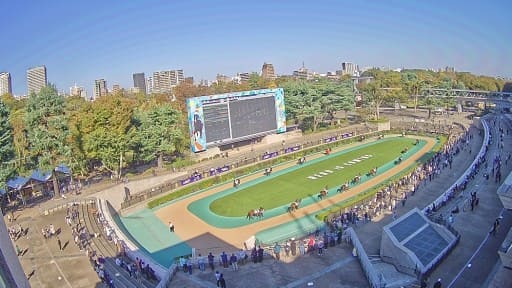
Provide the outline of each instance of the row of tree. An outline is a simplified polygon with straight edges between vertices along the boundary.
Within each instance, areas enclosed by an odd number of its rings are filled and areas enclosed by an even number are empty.
[[[110,171],[113,175],[120,176],[122,168],[128,165],[153,163],[162,168],[164,155],[182,155],[189,149],[188,124],[186,120],[185,99],[189,97],[254,89],[280,87],[284,88],[286,113],[289,123],[300,124],[302,129],[316,130],[320,123],[332,120],[335,113],[341,111],[348,112],[354,110],[356,94],[362,93],[365,105],[374,111],[378,119],[380,105],[413,99],[417,103],[434,105],[437,100],[427,97],[413,97],[426,88],[462,88],[497,91],[504,87],[503,81],[488,77],[475,76],[468,73],[438,73],[423,71],[386,72],[378,70],[370,70],[364,75],[373,77],[373,81],[354,87],[350,77],[334,80],[319,77],[309,81],[283,77],[272,80],[266,80],[256,74],[251,75],[250,80],[243,84],[220,82],[210,86],[193,85],[185,82],[175,88],[172,95],[161,94],[147,95],[139,94],[131,95],[119,93],[90,102],[78,97],[59,97],[55,86],[48,86],[24,99],[17,99],[8,94],[2,96],[0,104],[0,187],[4,186],[6,180],[17,174],[28,174],[34,169],[50,171],[59,164],[66,164],[76,176],[86,176],[96,171]]]

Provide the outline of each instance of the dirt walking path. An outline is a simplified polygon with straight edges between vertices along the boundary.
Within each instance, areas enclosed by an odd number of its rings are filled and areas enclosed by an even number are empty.
[[[252,223],[248,222],[248,225],[241,227],[227,229],[214,227],[208,224],[188,210],[187,207],[193,202],[205,197],[222,191],[231,187],[231,183],[219,186],[199,194],[191,196],[176,203],[163,207],[155,212],[156,216],[166,225],[171,220],[175,226],[177,235],[190,246],[200,250],[212,247],[227,247],[231,246],[236,249],[244,248],[243,243],[258,232],[317,212],[360,193],[393,176],[415,162],[432,149],[436,145],[436,140],[432,138],[418,137],[428,142],[416,153],[405,160],[400,164],[347,191],[299,209],[293,213],[287,213],[260,221]],[[275,171],[287,168],[296,164],[290,163],[273,168]],[[243,178],[243,181],[250,181],[263,175],[256,174]],[[357,146],[362,143],[354,143],[339,148],[336,150],[343,150],[351,146]],[[314,156],[309,156],[310,159],[321,157],[324,155],[319,154]]]

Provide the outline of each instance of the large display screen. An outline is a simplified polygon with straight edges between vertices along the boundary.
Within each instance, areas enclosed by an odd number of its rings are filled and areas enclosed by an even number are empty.
[[[196,97],[187,99],[187,106],[189,122],[191,145],[191,150],[194,152],[204,151],[209,147],[217,146],[251,138],[270,133],[281,133],[286,131],[286,121],[284,103],[284,95],[282,87],[275,89],[268,89],[247,91]]]

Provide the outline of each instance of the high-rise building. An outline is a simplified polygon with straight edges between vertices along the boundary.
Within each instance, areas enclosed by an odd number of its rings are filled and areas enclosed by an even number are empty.
[[[300,79],[309,80],[314,76],[312,74],[305,66],[303,62],[301,69],[300,67],[298,70],[293,71],[293,77]]]
[[[152,91],[155,93],[164,93],[169,92],[171,91],[170,80],[170,71],[158,71],[153,73],[153,82]]]
[[[192,85],[194,84],[194,79],[191,75],[190,77],[185,77],[184,81],[183,82],[187,84]]]
[[[6,72],[0,72],[0,95],[1,95],[8,94],[6,93],[12,94],[12,85],[10,73]]]
[[[169,71],[171,72],[170,77],[171,75],[170,81],[171,79],[171,87],[177,86],[178,85],[184,81],[184,75],[183,70],[179,69],[181,70],[173,70]]]
[[[28,95],[29,95],[34,92],[35,93],[39,93],[39,92],[43,87],[47,86],[47,71],[45,66],[44,65],[42,66],[34,67],[27,70],[27,87]]]
[[[94,93],[94,99],[96,99],[100,97],[107,96],[108,92],[107,85],[106,81],[103,79],[97,79],[99,80],[95,80]]]
[[[348,62],[343,62],[342,65],[342,75],[358,76],[358,72],[359,70],[358,65]]]
[[[263,79],[272,80],[276,78],[276,77],[273,64],[265,62],[262,67],[262,70],[261,75]]]
[[[82,97],[86,99],[87,99],[87,94],[85,89],[83,88],[85,87],[78,86],[75,84],[74,86],[70,87],[70,95],[73,96],[77,96]]]
[[[148,94],[152,94],[153,92],[153,77],[151,76],[150,75],[147,79],[146,89],[147,93]]]
[[[183,70],[167,70],[165,71],[158,71],[153,73],[153,84],[152,91],[158,93],[166,93],[171,92],[172,87],[176,86],[184,81],[184,75]]]
[[[122,89],[119,84],[114,84],[112,87],[112,94],[116,94],[122,92]]]
[[[248,82],[250,78],[250,73],[246,72],[242,72],[244,73],[237,73],[237,76],[234,78],[237,80],[239,84],[243,84]]]
[[[134,87],[140,88],[139,89],[139,91],[143,93],[146,93],[147,89],[146,88],[146,83],[145,74],[143,73],[134,73],[133,75],[133,79]]]
[[[232,81],[231,77],[227,76],[223,74],[217,74],[216,77],[216,82],[219,83],[228,83]]]

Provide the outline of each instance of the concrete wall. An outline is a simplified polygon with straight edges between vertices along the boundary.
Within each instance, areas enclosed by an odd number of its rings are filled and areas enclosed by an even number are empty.
[[[6,287],[16,287],[23,288],[30,287],[30,285],[25,274],[9,236],[6,224],[2,215],[0,222],[0,263],[0,270],[1,268],[0,277],[3,279],[0,279],[0,283],[3,281],[6,285]],[[19,248],[23,249],[26,247],[21,247]]]
[[[397,270],[410,275],[416,277],[415,271],[416,265],[415,261],[412,259],[418,259],[412,252],[405,248],[399,243],[395,243],[389,235],[389,230],[384,229],[382,233],[381,245],[380,250],[380,255],[383,261],[394,265]]]

